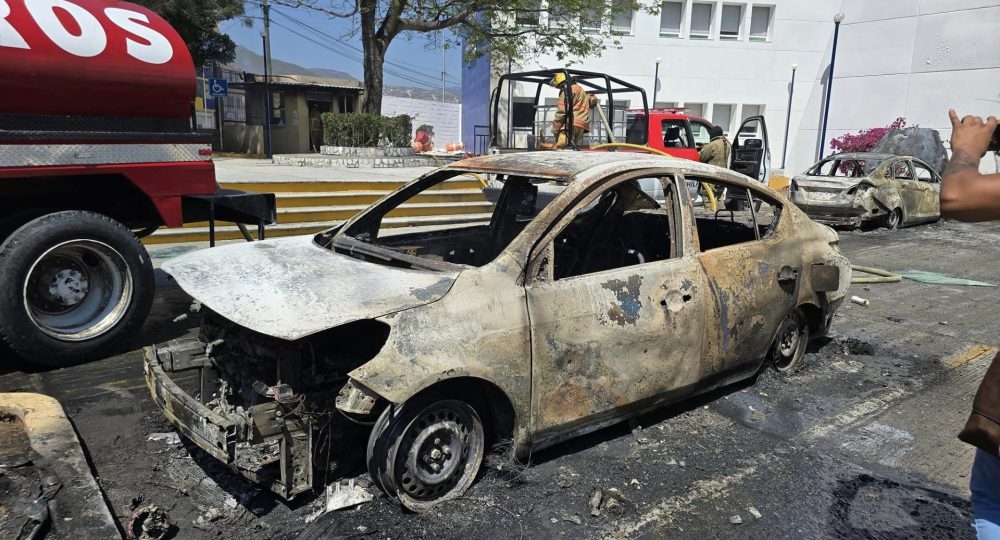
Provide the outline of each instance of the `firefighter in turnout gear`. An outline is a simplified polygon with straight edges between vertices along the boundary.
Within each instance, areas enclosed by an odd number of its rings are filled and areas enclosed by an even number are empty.
[[[717,126],[712,126],[709,131],[711,138],[710,142],[699,149],[699,158],[700,162],[715,165],[724,168],[728,168],[731,150],[731,146],[728,140],[727,140],[721,127]]]
[[[598,104],[597,98],[587,93],[578,85],[566,80],[565,74],[557,73],[551,81],[550,85],[560,89],[557,105],[557,109],[552,126],[552,132],[557,138],[556,149],[564,149],[568,144],[568,135],[570,127],[566,125],[566,86],[570,86],[572,94],[572,113],[573,123],[571,127],[572,139],[576,147],[580,144],[584,134],[590,131],[590,109]]]

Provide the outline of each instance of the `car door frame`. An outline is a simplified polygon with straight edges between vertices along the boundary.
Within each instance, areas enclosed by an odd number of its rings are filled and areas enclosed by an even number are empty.
[[[893,180],[899,184],[900,199],[903,212],[901,225],[907,225],[923,221],[925,216],[920,209],[919,200],[924,198],[929,190],[924,184],[916,179],[915,171],[909,157],[894,158],[888,165],[888,172]],[[909,172],[910,178],[896,178],[895,167],[899,164],[904,164]]]
[[[920,216],[922,222],[934,221],[940,218],[940,191],[941,179],[937,172],[926,163],[916,158],[911,158],[909,161],[911,172],[914,178],[914,182],[918,185],[923,195],[919,205],[921,209]],[[917,163],[931,174],[930,181],[919,178],[917,174]]]
[[[705,316],[709,301],[708,285],[703,269],[696,259],[690,242],[692,229],[684,223],[689,219],[689,206],[683,198],[686,191],[679,186],[680,174],[674,169],[659,168],[609,174],[581,193],[557,216],[533,244],[529,253],[524,282],[532,347],[531,401],[530,424],[535,446],[545,446],[572,436],[591,431],[696,393],[704,376],[701,355],[704,345]],[[574,416],[565,412],[562,404],[547,410],[543,405],[553,396],[557,396],[557,377],[548,382],[541,378],[554,375],[560,344],[552,333],[545,333],[544,308],[536,306],[550,289],[577,285],[589,280],[588,292],[605,288],[623,274],[639,275],[643,273],[664,276],[680,284],[681,290],[664,290],[655,303],[643,297],[641,291],[630,300],[639,302],[636,320],[652,313],[655,321],[664,323],[661,340],[665,351],[671,347],[667,321],[672,315],[684,324],[674,324],[678,328],[687,328],[682,334],[689,342],[661,368],[644,363],[655,379],[644,380],[645,390],[624,382],[619,386],[635,390],[636,399],[624,401],[615,396],[591,396],[574,388],[570,394],[582,400],[590,399],[589,413]],[[664,183],[664,189],[670,189],[673,218],[670,228],[673,256],[667,259],[573,276],[555,280],[552,275],[553,242],[577,214],[577,210],[590,204],[609,189],[621,183],[653,177],[667,177],[671,179]],[[597,304],[608,298],[592,294],[583,300],[591,305],[591,316],[601,315],[606,306]],[[568,403],[565,408],[572,412],[588,410],[587,403]],[[618,332],[630,330],[628,324],[613,322],[607,326]],[[580,363],[595,362],[595,356],[586,357],[586,352],[575,360]],[[598,401],[606,397],[620,400],[609,407]],[[613,361],[599,366],[595,369],[607,368],[614,379]],[[679,362],[687,370],[671,371]],[[612,291],[619,301],[623,300],[620,291]],[[597,393],[603,389],[591,386],[590,393]],[[543,270],[547,279],[538,277]],[[644,299],[647,310],[641,312]],[[597,365],[604,358],[596,357]],[[662,312],[664,320],[656,318]]]
[[[755,240],[699,251],[696,257],[702,265],[712,287],[715,303],[712,320],[720,321],[714,332],[708,331],[703,358],[714,363],[711,371],[726,375],[728,381],[738,380],[758,369],[778,327],[788,312],[796,307],[800,292],[805,262],[802,254],[780,246],[791,232],[790,202],[776,198],[751,184],[746,187],[738,186],[739,190],[748,189],[750,197],[766,197],[781,205],[779,222],[773,234],[762,238],[757,223],[757,211],[751,204],[749,210],[753,217]],[[734,188],[732,180],[718,173],[704,173],[700,171],[683,177],[698,181],[723,182],[730,191]],[[747,283],[755,278],[761,279],[760,284]],[[695,236],[697,232],[696,215],[691,217],[695,220]],[[771,302],[780,304],[775,308]],[[698,246],[702,241],[698,235]]]
[[[767,185],[771,167],[771,152],[769,144],[769,136],[764,115],[754,115],[743,120],[740,125],[733,138],[730,159],[729,168],[735,172],[740,172],[733,168],[736,161],[736,156],[741,147],[739,139],[744,127],[753,122],[760,122],[760,136],[763,146],[758,165],[759,166],[757,178],[751,178],[756,182],[763,185]]]

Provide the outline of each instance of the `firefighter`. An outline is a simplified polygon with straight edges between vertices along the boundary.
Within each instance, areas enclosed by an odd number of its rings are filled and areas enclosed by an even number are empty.
[[[598,104],[597,98],[587,93],[578,84],[571,84],[573,115],[572,137],[575,147],[580,144],[584,134],[590,131],[590,109]],[[564,149],[568,144],[567,129],[565,125],[566,111],[566,104],[565,87],[567,82],[565,73],[557,73],[550,82],[550,85],[560,89],[557,105],[557,109],[552,126],[552,132],[557,138],[555,149]]]
[[[731,146],[728,140],[727,140],[721,127],[717,126],[713,126],[708,130],[711,137],[710,142],[699,149],[699,161],[728,169]]]

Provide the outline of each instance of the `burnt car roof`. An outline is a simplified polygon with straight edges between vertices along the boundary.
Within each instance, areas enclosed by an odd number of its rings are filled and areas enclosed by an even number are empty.
[[[846,153],[834,154],[820,161],[825,161],[829,159],[876,159],[883,160],[893,158],[902,158],[917,159],[906,155],[901,155],[882,153],[851,152],[853,153]]]
[[[474,172],[511,174],[544,178],[561,179],[568,179],[594,167],[610,163],[633,161],[648,161],[652,159],[663,162],[663,166],[689,167],[692,162],[684,159],[634,152],[610,152],[562,150],[513,153],[468,158],[448,165],[444,169]]]

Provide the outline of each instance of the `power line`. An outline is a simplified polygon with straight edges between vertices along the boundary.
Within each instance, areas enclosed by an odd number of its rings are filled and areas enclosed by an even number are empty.
[[[303,34],[276,21],[272,20],[271,24],[278,26],[302,38],[328,50],[344,57],[350,60],[363,65],[363,60],[349,55],[346,51],[338,49],[328,44],[319,41],[309,36]],[[401,79],[411,82],[426,90],[431,89],[430,84],[424,81],[418,80],[408,76],[389,70],[384,69],[383,71]]]
[[[351,44],[314,27],[283,12],[273,8],[271,12],[279,14],[286,19],[298,25],[340,45],[363,55],[363,50]],[[388,60],[384,60],[384,64],[388,64],[413,76],[427,78],[433,80],[435,85],[438,83],[437,78],[411,68],[403,64]],[[460,85],[461,81],[449,75],[448,78]],[[383,68],[385,72],[391,71],[398,76],[398,71]]]

